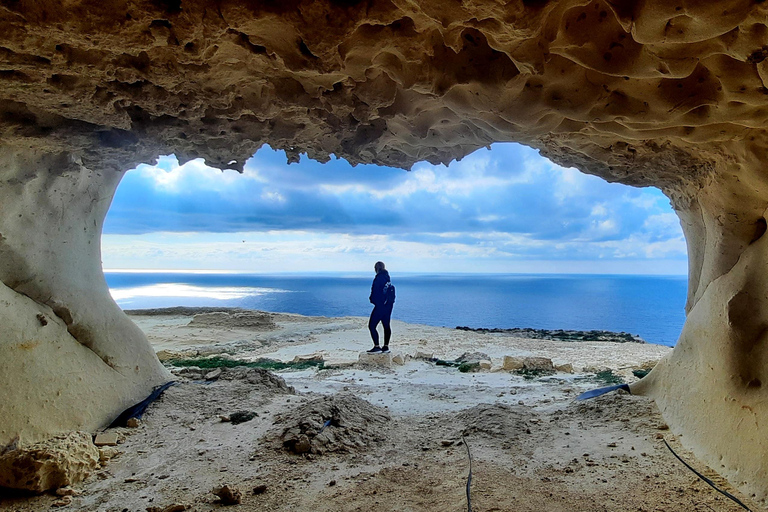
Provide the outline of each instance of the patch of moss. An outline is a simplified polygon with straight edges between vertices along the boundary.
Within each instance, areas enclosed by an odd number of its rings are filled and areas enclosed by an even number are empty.
[[[624,384],[624,379],[620,376],[614,374],[611,369],[607,369],[596,373],[594,378],[598,381],[605,383],[607,385]]]
[[[261,358],[254,361],[247,361],[217,357],[203,358],[178,359],[166,361],[166,365],[177,367],[196,367],[208,369],[219,368],[231,368],[243,366],[251,368],[261,368],[271,370],[302,370],[313,367],[322,369],[324,365],[324,361],[308,360],[293,362],[286,362],[265,358]]]
[[[238,411],[230,415],[230,420],[233,425],[235,425],[246,422],[251,420],[258,415],[256,412],[250,411]]]
[[[480,367],[480,362],[463,362],[458,365],[458,370],[463,373],[473,372],[478,370]]]
[[[633,375],[638,378],[641,379],[648,375],[649,372],[650,374],[650,369],[637,369],[632,371]]]
[[[551,370],[533,369],[522,368],[520,369],[514,370],[514,373],[521,376],[526,380],[531,380],[542,377],[547,376],[553,375],[555,372]]]

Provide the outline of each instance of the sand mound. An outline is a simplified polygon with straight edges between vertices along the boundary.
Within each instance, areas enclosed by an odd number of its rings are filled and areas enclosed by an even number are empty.
[[[267,370],[260,368],[253,368],[242,366],[230,368],[221,367],[214,370],[203,368],[192,367],[179,369],[175,373],[179,376],[192,380],[214,380],[245,381],[261,390],[273,393],[282,393],[291,394],[295,392],[294,388],[287,385],[283,378]]]
[[[278,418],[276,423],[285,425],[275,437],[282,447],[294,453],[307,453],[320,454],[332,452],[350,452],[363,451],[369,444],[383,440],[383,427],[390,419],[389,414],[383,409],[350,394],[336,394],[308,402]]]
[[[196,314],[190,322],[189,326],[204,327],[243,328],[263,331],[272,330],[277,328],[271,314],[259,311],[242,311],[238,312],[228,311],[211,312]]]
[[[465,434],[481,433],[494,437],[515,438],[520,434],[529,431],[532,423],[538,423],[537,413],[520,406],[514,408],[505,404],[481,404],[460,412],[456,417],[457,422],[462,426]]]

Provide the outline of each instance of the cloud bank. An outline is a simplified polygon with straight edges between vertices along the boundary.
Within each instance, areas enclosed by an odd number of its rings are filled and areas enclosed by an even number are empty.
[[[343,270],[384,258],[402,263],[402,270],[593,272],[685,273],[686,247],[677,218],[661,191],[608,183],[599,178],[554,165],[529,148],[515,144],[496,144],[490,149],[482,149],[449,166],[418,164],[410,172],[371,165],[352,167],[342,159],[323,164],[304,158],[299,164],[288,165],[282,152],[264,147],[246,163],[244,174],[210,168],[198,159],[179,166],[174,156],[161,157],[155,166],[143,165],[125,175],[106,219],[103,243],[104,265],[110,268],[202,268],[262,271]]]

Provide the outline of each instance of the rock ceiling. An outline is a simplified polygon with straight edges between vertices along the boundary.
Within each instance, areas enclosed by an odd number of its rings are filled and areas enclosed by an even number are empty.
[[[321,161],[334,154],[352,161],[407,167],[420,160],[445,163],[495,141],[519,141],[541,149],[553,159],[626,184],[666,186],[698,178],[710,169],[712,159],[721,160],[734,140],[748,141],[750,150],[763,152],[768,111],[768,43],[765,7],[758,2],[624,1],[436,1],[386,0],[286,1],[118,0],[80,1],[4,0],[0,9],[0,133],[4,142],[35,144],[34,138],[82,151],[84,158],[126,168],[161,154],[175,153],[184,159],[202,156],[213,166],[238,168],[263,142],[285,150],[294,161],[302,151]]]

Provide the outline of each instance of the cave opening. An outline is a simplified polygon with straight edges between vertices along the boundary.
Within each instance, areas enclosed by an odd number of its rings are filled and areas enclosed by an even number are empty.
[[[632,333],[653,343],[674,345],[684,320],[686,249],[679,222],[667,199],[658,189],[628,187],[556,165],[529,148],[515,144],[495,144],[448,166],[420,163],[409,172],[375,165],[351,166],[340,158],[324,164],[303,157],[299,164],[287,164],[283,153],[264,146],[245,165],[243,173],[214,169],[197,159],[181,165],[172,154],[125,173],[106,219],[101,254],[113,296],[124,310],[180,306],[233,307],[324,316],[367,316],[370,310],[367,298],[372,262],[383,259],[401,286],[396,315],[402,321],[453,327],[603,330]]]

